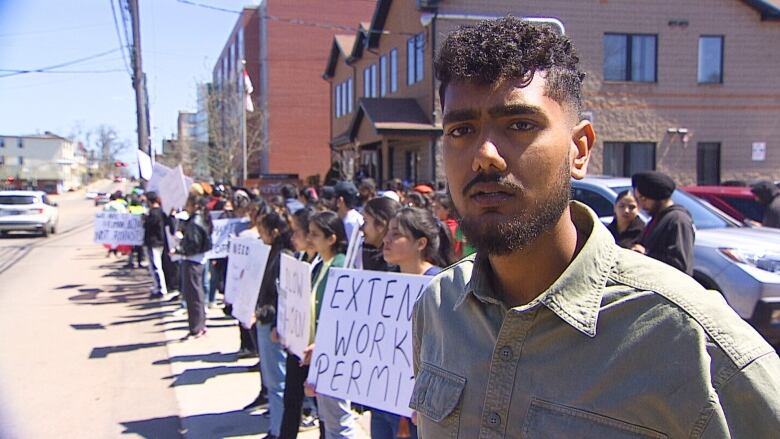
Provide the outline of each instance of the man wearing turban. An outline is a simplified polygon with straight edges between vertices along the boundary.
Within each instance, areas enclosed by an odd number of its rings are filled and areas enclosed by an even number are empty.
[[[639,241],[632,249],[672,266],[689,275],[693,275],[693,247],[695,236],[693,221],[689,212],[682,206],[676,205],[671,198],[676,186],[672,178],[665,174],[657,171],[643,171],[632,176],[632,184],[637,202],[652,218],[646,227]]]

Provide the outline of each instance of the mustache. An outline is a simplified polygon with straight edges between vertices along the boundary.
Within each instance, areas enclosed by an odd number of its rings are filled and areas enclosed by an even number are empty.
[[[479,173],[465,185],[462,191],[463,196],[467,196],[468,192],[477,184],[482,183],[494,183],[500,186],[510,192],[515,192],[520,191],[524,188],[520,185],[511,180],[508,176],[495,173],[486,174],[484,173]]]

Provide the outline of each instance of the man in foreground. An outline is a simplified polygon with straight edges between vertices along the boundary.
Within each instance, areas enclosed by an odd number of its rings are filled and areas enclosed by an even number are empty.
[[[611,235],[591,210],[569,199],[570,178],[584,178],[595,138],[592,124],[579,118],[582,75],[568,38],[511,17],[456,31],[445,40],[436,63],[443,113],[445,174],[466,235],[479,251],[438,275],[414,307],[414,352],[415,386],[411,401],[422,437],[581,437],[772,437],[780,428],[780,361],[772,348],[730,309],[720,295],[703,290],[692,278],[666,265],[615,245]]]

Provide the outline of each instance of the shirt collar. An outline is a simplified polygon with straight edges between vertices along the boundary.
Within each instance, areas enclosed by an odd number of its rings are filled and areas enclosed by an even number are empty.
[[[573,201],[570,206],[573,221],[579,232],[586,236],[584,246],[567,268],[549,288],[528,304],[513,308],[518,311],[530,310],[542,304],[571,326],[590,337],[595,337],[598,317],[604,288],[615,261],[616,251],[613,237],[593,211],[581,203]],[[473,266],[471,275],[460,298],[455,303],[456,309],[470,296],[484,303],[505,306],[497,294],[493,291],[491,279],[492,273],[487,257],[470,256]]]

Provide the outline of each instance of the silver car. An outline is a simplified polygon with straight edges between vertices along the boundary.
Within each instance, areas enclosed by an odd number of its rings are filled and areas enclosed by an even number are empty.
[[[694,278],[707,288],[719,291],[735,311],[752,325],[773,345],[780,345],[780,229],[747,227],[705,202],[681,190],[676,190],[671,198],[675,203],[685,207],[692,215],[696,230],[694,249]],[[606,225],[613,220],[613,205],[619,192],[631,189],[631,180],[627,178],[605,177],[588,177],[583,180],[572,180],[572,198],[591,207]],[[644,220],[649,220],[645,213],[640,213]]]
[[[19,231],[38,232],[44,237],[56,232],[58,221],[58,213],[57,204],[51,201],[46,193],[41,191],[28,191],[17,190],[13,191],[0,191],[0,237],[12,231]]]

